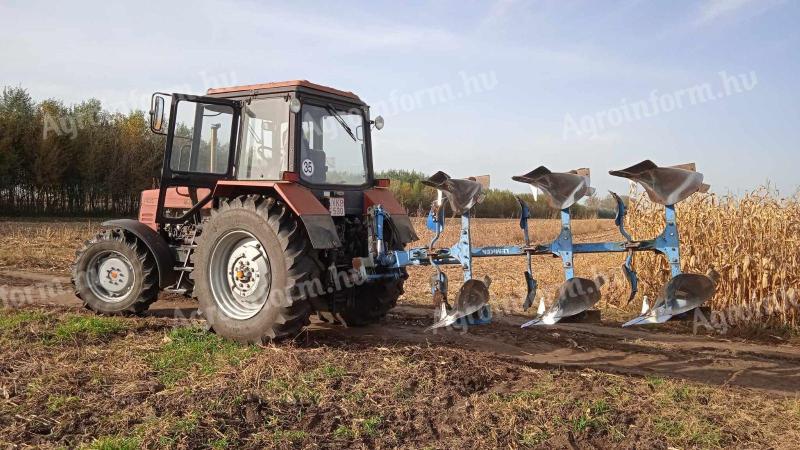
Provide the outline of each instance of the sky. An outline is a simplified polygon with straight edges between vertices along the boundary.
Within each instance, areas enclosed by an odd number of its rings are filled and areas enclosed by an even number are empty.
[[[800,165],[800,0],[610,1],[537,1],[533,0],[369,2],[170,1],[152,2],[54,2],[0,0],[0,85],[25,87],[35,99],[59,98],[68,104],[96,97],[111,110],[147,109],[152,91],[202,94],[207,88],[302,78],[356,93],[385,118],[385,129],[372,133],[375,169],[415,169],[429,174],[441,169],[455,177],[491,174],[493,187],[522,192],[528,188],[509,179],[543,165],[556,172],[589,167],[594,187],[627,193],[628,183],[607,174],[649,158],[661,166],[695,162],[714,192],[740,194],[767,182],[785,196],[795,193],[800,185],[797,169]]]

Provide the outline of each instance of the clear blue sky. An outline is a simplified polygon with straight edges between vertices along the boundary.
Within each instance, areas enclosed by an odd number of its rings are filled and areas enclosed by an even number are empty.
[[[509,177],[545,165],[557,171],[590,166],[595,187],[625,191],[627,185],[606,173],[648,158],[665,165],[695,161],[716,192],[742,192],[770,179],[784,194],[792,194],[800,184],[796,171],[800,165],[800,1],[743,0],[667,1],[569,1],[293,2],[289,4],[249,1],[47,2],[29,1],[0,1],[0,85],[25,86],[36,99],[55,97],[70,103],[96,96],[112,109],[143,109],[152,90],[171,90],[201,93],[208,87],[301,78],[355,92],[382,111],[387,125],[374,139],[376,167],[447,171],[455,176],[491,173],[494,187],[522,190]],[[729,77],[741,76],[738,90],[722,80],[722,71]]]

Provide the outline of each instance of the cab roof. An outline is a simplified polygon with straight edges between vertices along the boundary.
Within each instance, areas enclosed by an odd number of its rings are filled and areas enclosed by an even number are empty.
[[[306,89],[323,93],[348,98],[357,102],[361,102],[360,98],[352,92],[340,90],[326,86],[310,82],[306,80],[291,80],[286,81],[255,84],[215,88],[209,88],[206,94],[210,95],[231,96],[238,94],[251,93],[255,94],[280,91],[288,91]]]

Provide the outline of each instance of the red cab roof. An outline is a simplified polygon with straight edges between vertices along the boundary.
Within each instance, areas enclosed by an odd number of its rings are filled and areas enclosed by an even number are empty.
[[[266,83],[207,89],[207,94],[218,94],[253,91],[267,89],[288,88],[303,87],[350,98],[360,101],[360,98],[352,92],[348,91],[344,91],[318,84],[312,83],[306,80],[292,80],[288,81]]]

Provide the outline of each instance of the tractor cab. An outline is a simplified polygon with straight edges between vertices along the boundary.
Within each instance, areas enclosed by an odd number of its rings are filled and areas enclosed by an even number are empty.
[[[208,89],[208,96],[154,94],[152,114],[153,131],[167,135],[167,178],[185,178],[180,175],[191,174],[193,179],[211,187],[217,179],[230,179],[252,181],[293,181],[311,188],[344,190],[366,188],[373,184],[370,132],[372,127],[382,129],[383,119],[370,120],[369,107],[354,94],[301,80],[284,82]],[[171,101],[168,121],[164,119],[166,101]]]
[[[385,203],[386,197],[386,180],[375,180],[372,167],[371,130],[383,128],[383,118],[370,119],[369,107],[354,93],[299,80],[293,81],[209,89],[206,96],[154,93],[151,112],[151,130],[166,135],[165,157],[159,189],[143,193],[140,220],[155,229],[164,224],[181,224],[195,215],[208,212],[215,199],[248,192],[261,194],[268,190],[294,190],[296,198],[294,203],[321,207],[295,211],[304,221],[316,248],[338,246],[341,240],[331,231],[335,226],[330,217],[362,216],[369,204]],[[404,243],[416,237],[402,207],[391,198]],[[302,198],[313,196],[315,200]]]

